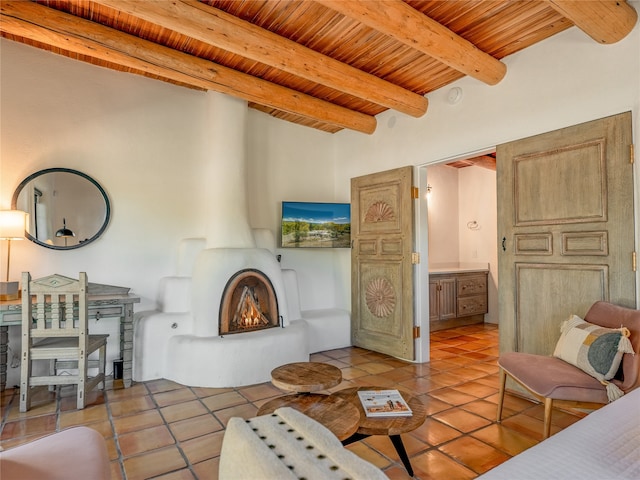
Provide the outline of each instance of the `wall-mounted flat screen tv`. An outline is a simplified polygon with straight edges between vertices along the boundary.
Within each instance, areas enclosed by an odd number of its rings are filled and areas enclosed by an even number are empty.
[[[286,248],[350,248],[350,203],[295,202],[283,201],[282,206],[281,239],[281,247]]]

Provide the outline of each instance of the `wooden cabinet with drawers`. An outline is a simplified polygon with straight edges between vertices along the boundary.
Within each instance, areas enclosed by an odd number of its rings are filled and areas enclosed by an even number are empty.
[[[488,311],[487,284],[488,272],[469,272],[463,273],[429,274],[430,331],[434,331],[459,326],[484,322],[484,316]]]

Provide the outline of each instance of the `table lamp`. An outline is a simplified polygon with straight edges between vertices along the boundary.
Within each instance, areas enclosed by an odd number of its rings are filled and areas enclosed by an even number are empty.
[[[21,240],[25,238],[27,216],[26,212],[18,210],[0,210],[0,240],[8,240],[7,252],[6,273],[6,281],[0,283],[0,300],[13,300],[19,298],[19,281],[9,281],[10,271],[11,240]]]

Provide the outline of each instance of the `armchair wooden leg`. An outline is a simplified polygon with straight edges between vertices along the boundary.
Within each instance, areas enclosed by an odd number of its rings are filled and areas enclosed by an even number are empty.
[[[545,439],[550,436],[551,420],[553,401],[553,399],[549,398],[545,398],[544,407],[544,433],[543,438]]]
[[[500,367],[500,386],[498,403],[497,410],[497,422],[500,423],[501,421],[503,406],[506,382],[506,372]]]

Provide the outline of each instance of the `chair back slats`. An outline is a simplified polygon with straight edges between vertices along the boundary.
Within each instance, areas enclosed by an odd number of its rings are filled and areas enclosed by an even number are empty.
[[[47,317],[45,295],[42,293],[35,295],[35,302],[36,324],[35,329],[45,329]],[[59,318],[56,311],[57,307],[52,301],[51,304],[51,314],[50,316],[52,325],[59,322]]]
[[[84,319],[88,316],[88,312],[85,292],[87,288],[86,275],[81,272],[79,281],[59,275],[54,275],[33,281],[26,271],[23,275],[23,325],[30,324],[32,338],[53,337],[78,337],[87,335]],[[26,301],[30,296],[31,302]]]

